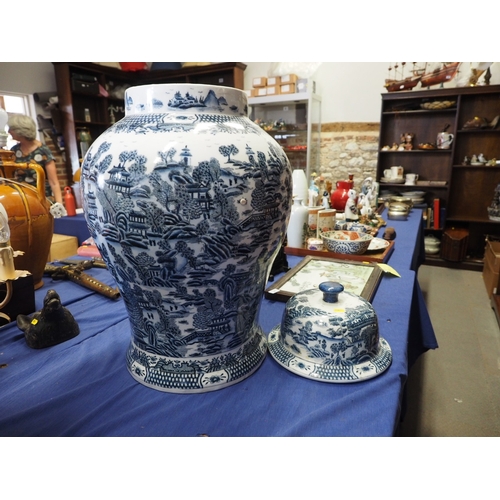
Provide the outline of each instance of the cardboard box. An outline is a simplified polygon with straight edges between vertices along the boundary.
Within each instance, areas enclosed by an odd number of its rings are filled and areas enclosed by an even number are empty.
[[[483,274],[483,278],[490,300],[493,295],[500,293],[500,242],[487,239],[484,258]]]
[[[277,86],[270,86],[266,87],[266,95],[270,96],[275,95],[279,95],[280,93],[280,87],[276,85]]]
[[[256,94],[255,97],[263,97],[267,95],[267,88],[266,87],[262,88],[254,89],[256,90]]]
[[[285,75],[281,76],[281,84],[293,83],[297,83],[296,82],[298,79],[297,75],[293,74],[287,74],[289,75]]]
[[[267,78],[265,77],[255,77],[252,82],[252,86],[255,88],[259,88],[266,87],[267,85]]]
[[[316,82],[310,79],[298,79],[295,85],[296,85],[296,92],[300,93],[301,92],[308,92],[315,93],[316,91]]]
[[[289,84],[282,84],[280,87],[280,93],[283,94],[290,94],[295,93],[295,84],[293,83]]]
[[[252,97],[257,97],[260,89],[254,88],[247,90],[244,91],[249,98]]]
[[[485,260],[482,274],[485,285],[489,298],[490,298],[499,291],[500,291],[499,287],[500,283],[500,272],[495,272],[492,266],[490,261]]]
[[[486,245],[484,259],[486,264],[487,262],[494,273],[500,273],[500,241],[492,241],[488,239]]]
[[[277,77],[269,77],[267,80],[267,86],[279,86],[281,82],[281,78],[279,76]]]
[[[78,240],[76,236],[70,236],[57,234],[53,234],[52,242],[48,258],[48,262],[64,259],[76,255],[78,250]]]

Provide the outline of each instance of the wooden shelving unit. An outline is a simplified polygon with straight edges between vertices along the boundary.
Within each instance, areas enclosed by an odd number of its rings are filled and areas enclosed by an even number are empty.
[[[66,164],[69,177],[79,169],[81,157],[81,151],[78,140],[78,131],[82,128],[87,128],[92,138],[96,138],[112,125],[112,116],[116,122],[124,116],[124,99],[112,97],[114,88],[125,86],[166,83],[193,83],[219,85],[243,89],[245,64],[237,62],[218,63],[210,65],[190,67],[178,70],[124,71],[114,68],[91,63],[54,62],[54,67],[65,146]],[[91,82],[93,81],[111,95],[104,96],[95,91],[95,86],[90,89],[77,89],[72,82],[79,79]],[[85,108],[90,112],[90,121],[85,118]]]
[[[405,173],[419,173],[419,182],[415,186],[381,183],[380,188],[400,192],[419,190],[425,192],[426,203],[431,206],[435,198],[439,199],[440,205],[444,210],[444,217],[439,229],[425,229],[440,239],[447,228],[462,228],[468,230],[467,255],[464,261],[452,262],[437,256],[428,256],[425,263],[471,269],[482,270],[486,235],[500,235],[500,223],[489,220],[487,210],[493,198],[495,188],[500,182],[500,165],[492,166],[463,165],[464,157],[482,153],[488,160],[493,158],[500,159],[500,123],[494,128],[468,129],[463,126],[476,116],[483,117],[490,123],[500,112],[500,85],[397,92],[382,94],[381,123],[377,172],[377,179],[382,178],[384,170],[395,165],[403,166]],[[451,148],[446,150],[431,149],[419,150],[418,144],[431,143],[436,144],[437,134],[445,129],[455,136]],[[402,133],[415,133],[412,151],[381,151],[384,147],[399,144]],[[450,101],[455,103],[448,108],[435,110],[421,109],[424,103]]]

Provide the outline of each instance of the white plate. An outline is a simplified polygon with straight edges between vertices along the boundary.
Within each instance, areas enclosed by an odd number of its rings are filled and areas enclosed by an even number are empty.
[[[419,198],[424,196],[426,192],[422,191],[407,191],[401,194],[405,197],[415,198]]]
[[[405,183],[405,179],[404,178],[400,178],[392,179],[381,178],[380,181],[382,183],[398,184],[402,184]]]
[[[367,250],[367,251],[371,251],[380,250],[387,248],[389,246],[390,242],[381,238],[373,238]]]

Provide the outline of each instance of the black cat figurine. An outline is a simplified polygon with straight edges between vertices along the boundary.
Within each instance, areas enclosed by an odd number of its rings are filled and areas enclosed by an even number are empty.
[[[70,311],[62,305],[60,298],[56,291],[52,289],[47,292],[44,300],[44,304],[42,309],[30,316],[24,315],[17,315],[17,327],[24,332],[25,339],[29,347],[37,349],[53,346],[66,341],[77,336],[80,332],[79,326]]]

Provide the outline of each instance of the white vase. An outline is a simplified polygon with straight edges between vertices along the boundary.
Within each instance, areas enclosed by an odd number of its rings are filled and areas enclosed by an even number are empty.
[[[284,240],[291,208],[292,178],[290,165],[281,147],[264,131],[247,117],[247,98],[243,91],[231,88],[192,84],[162,84],[129,88],[125,94],[126,116],[94,141],[84,160],[81,179],[84,195],[84,210],[91,235],[118,285],[129,315],[132,337],[127,356],[127,366],[133,377],[144,385],[167,392],[208,392],[237,383],[252,374],[260,365],[266,355],[266,340],[257,322],[261,299],[274,260]]]
[[[287,230],[287,246],[295,248],[302,248],[304,245],[304,236],[307,225],[309,213],[309,209],[303,204],[303,200],[300,198],[294,198],[294,202],[292,206],[291,214]]]
[[[300,169],[295,169],[297,170],[293,170],[292,176],[293,188],[293,198],[297,197],[302,199],[306,204],[309,196],[309,190],[306,176],[304,170]]]

